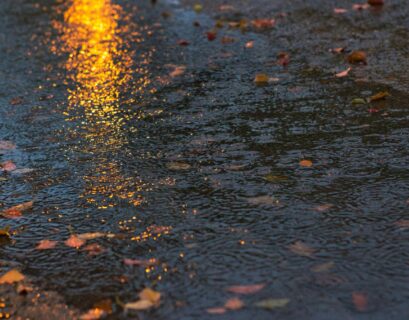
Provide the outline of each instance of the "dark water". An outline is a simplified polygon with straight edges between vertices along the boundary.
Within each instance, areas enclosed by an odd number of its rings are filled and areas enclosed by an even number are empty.
[[[144,286],[152,287],[164,294],[160,308],[127,317],[118,306],[111,319],[400,319],[408,318],[409,278],[409,231],[395,223],[407,219],[409,146],[407,75],[407,5],[402,1],[392,1],[381,11],[350,12],[341,16],[331,13],[335,3],[320,1],[269,4],[253,1],[249,11],[195,13],[191,8],[170,2],[152,7],[148,1],[61,1],[5,0],[0,5],[0,139],[13,141],[18,148],[2,152],[1,161],[12,160],[20,168],[34,169],[26,174],[2,174],[0,203],[4,208],[34,199],[34,208],[20,219],[0,221],[2,227],[9,224],[15,232],[12,242],[0,247],[2,260],[19,262],[24,273],[45,289],[57,290],[71,305],[85,310],[105,298],[133,301]],[[215,19],[239,20],[243,17],[279,16],[280,12],[288,12],[273,30],[245,32],[224,27],[215,42],[209,42],[203,34],[214,26]],[[221,305],[233,295],[226,292],[227,286],[265,283],[267,287],[255,294],[242,297],[248,307],[217,316],[207,314],[205,309]],[[368,66],[355,67],[350,78],[336,79],[333,74],[347,68],[344,58],[328,53],[328,49],[346,45],[351,49],[364,49],[368,54]],[[110,235],[89,241],[106,249],[96,256],[62,245],[71,233],[104,232]],[[252,307],[253,303],[266,298],[289,298],[288,306],[270,312]],[[352,105],[353,98],[367,98],[380,91],[389,91],[391,98],[368,105]],[[252,80],[261,71],[280,79],[274,84],[258,88]],[[159,262],[151,268],[126,266],[122,259],[155,259]],[[355,291],[368,296],[368,306],[364,312],[357,311],[351,298]],[[41,251],[33,249],[42,238],[62,241],[54,250]],[[293,252],[290,248],[298,240],[316,251],[308,257]],[[289,52],[292,60],[287,69],[275,64],[279,51]],[[313,167],[305,168],[298,164],[303,158],[313,161]],[[220,44],[221,34],[235,39],[234,43]],[[330,263],[333,267],[318,273],[317,266]],[[22,104],[11,105],[11,98],[22,97]],[[178,46],[179,39],[189,40],[190,46]],[[255,40],[253,49],[243,48],[246,42]],[[197,19],[202,26],[192,26]],[[162,12],[172,13],[165,19]]]

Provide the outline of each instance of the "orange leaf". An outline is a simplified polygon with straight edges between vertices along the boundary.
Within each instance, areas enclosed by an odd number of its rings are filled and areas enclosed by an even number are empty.
[[[265,287],[265,284],[256,284],[252,285],[241,285],[231,286],[226,289],[229,292],[237,294],[253,294],[261,290]]]
[[[52,249],[56,246],[58,242],[57,241],[47,240],[41,240],[38,244],[36,248],[38,250],[43,250]]]
[[[145,288],[140,292],[139,296],[141,300],[147,300],[154,304],[156,304],[160,301],[161,295],[161,293],[153,290],[149,288]]]
[[[15,206],[11,207],[7,209],[2,212],[2,215],[7,218],[14,218],[21,217],[23,212],[27,210],[31,209],[34,203],[33,201],[28,201]]]
[[[254,47],[254,41],[250,41],[245,44],[245,48],[249,49]]]
[[[270,28],[274,27],[276,23],[275,19],[257,19],[252,21],[253,26],[257,28],[262,29]]]
[[[21,281],[26,277],[23,275],[18,271],[14,269],[13,269],[4,274],[0,277],[0,284],[10,284]]]
[[[352,64],[356,64],[360,63],[367,64],[367,57],[365,52],[363,51],[353,51],[348,57],[348,62]]]
[[[95,308],[91,309],[87,312],[85,314],[81,315],[79,319],[82,320],[96,320],[101,319],[101,318],[106,316],[106,312],[103,310],[98,308]]]
[[[306,167],[312,167],[313,164],[312,161],[308,160],[301,160],[299,164],[301,165],[299,166]]]
[[[86,240],[84,240],[80,239],[77,235],[72,235],[64,242],[65,244],[66,245],[70,247],[77,248],[78,248],[85,244],[86,242]]]
[[[369,101],[372,102],[373,102],[385,99],[386,97],[390,96],[390,93],[386,91],[382,92],[380,92],[370,97]]]
[[[350,66],[349,68],[343,71],[336,74],[335,76],[338,78],[340,78],[348,76],[348,75],[351,70]]]
[[[368,301],[367,296],[365,293],[359,292],[353,292],[352,295],[352,300],[356,309],[361,312],[363,312],[367,310]]]
[[[244,307],[244,303],[241,299],[237,298],[230,298],[232,299],[228,299],[225,304],[224,307],[229,310],[238,310]]]

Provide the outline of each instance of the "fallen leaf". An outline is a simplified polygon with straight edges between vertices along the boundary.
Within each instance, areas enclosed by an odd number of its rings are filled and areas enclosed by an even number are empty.
[[[237,298],[231,298],[227,300],[224,306],[224,308],[225,308],[229,310],[238,310],[244,307],[245,304],[244,303],[241,299]]]
[[[149,288],[145,288],[140,292],[139,296],[141,300],[147,300],[155,304],[159,303],[161,297],[161,293],[153,290]]]
[[[380,6],[384,5],[384,0],[369,0],[367,1],[369,5],[374,6]]]
[[[132,310],[146,310],[151,308],[155,305],[153,303],[147,300],[139,300],[135,302],[127,303],[124,305],[124,309],[127,310],[131,309]]]
[[[230,44],[235,42],[235,38],[226,36],[223,36],[221,40],[221,43],[224,44]]]
[[[350,66],[349,68],[348,68],[345,70],[341,72],[335,74],[337,75],[334,75],[338,78],[340,78],[348,76],[349,72],[352,70]]]
[[[325,204],[317,206],[314,209],[314,210],[319,212],[323,212],[327,211],[333,207],[333,205],[331,204]]]
[[[34,289],[32,287],[24,285],[25,284],[19,283],[17,286],[16,290],[19,295],[26,295],[31,292],[33,292]]]
[[[278,59],[277,63],[282,66],[288,66],[288,65],[290,61],[290,57],[288,53],[284,52],[280,52],[277,57],[278,57]]]
[[[102,318],[106,316],[107,315],[105,311],[101,309],[97,308],[92,308],[94,309],[91,309],[87,312],[81,315],[79,319],[82,320],[97,320]]]
[[[0,164],[0,171],[4,171],[9,172],[14,171],[17,167],[12,161],[8,160],[9,161],[6,161]]]
[[[254,19],[256,20],[252,20],[252,22],[251,22],[253,26],[259,29],[265,29],[274,27],[276,23],[276,20],[274,19]]]
[[[174,78],[180,76],[184,74],[186,70],[186,67],[184,66],[173,66],[174,68],[174,70],[169,73],[170,77]]]
[[[365,52],[363,51],[353,51],[352,53],[348,55],[348,62],[352,64],[357,64],[361,63],[363,64],[367,64],[367,56]]]
[[[16,148],[15,144],[11,143],[13,142],[2,140],[0,140],[0,150],[11,150]]]
[[[302,160],[299,162],[300,166],[304,167],[308,167],[308,168],[313,166],[313,164],[311,160],[307,160],[305,159],[303,160]]]
[[[368,302],[367,296],[365,293],[359,292],[353,292],[352,295],[352,300],[355,307],[357,311],[363,312],[367,310]]]
[[[214,41],[216,38],[217,37],[217,33],[215,32],[207,32],[206,35],[207,35],[207,39],[210,41]]]
[[[358,10],[356,11],[364,10],[368,9],[370,6],[370,5],[366,3],[367,4],[353,4],[352,8],[354,9],[352,10]]]
[[[13,283],[22,281],[25,277],[25,276],[15,269],[13,269],[4,274],[0,277],[0,284],[11,284]]]
[[[5,228],[1,229],[0,230],[0,238],[2,237],[9,238],[11,237],[10,232],[10,226],[6,226]]]
[[[265,196],[261,196],[249,198],[247,198],[247,200],[250,204],[255,205],[269,205],[269,206],[273,205],[277,205],[279,202],[278,200],[271,196],[267,196],[269,195]]]
[[[398,220],[400,221],[396,221],[394,224],[399,227],[402,228],[409,228],[409,220]]]
[[[90,256],[93,256],[98,255],[106,251],[106,249],[100,245],[96,243],[92,243],[84,247],[82,250],[87,251]]]
[[[10,102],[11,105],[19,105],[23,103],[24,102],[23,98],[19,97],[16,97],[10,100]]]
[[[365,99],[361,98],[356,98],[354,99],[353,99],[351,103],[354,105],[365,104],[366,104],[366,103]]]
[[[135,259],[131,259],[125,258],[123,261],[125,265],[134,266],[141,266],[145,267],[155,265],[157,262],[157,260],[153,258],[154,259],[145,260]]]
[[[241,285],[231,286],[227,288],[226,287],[226,291],[237,294],[242,294],[244,295],[249,294],[253,294],[258,292],[264,288],[265,286],[265,284],[255,284],[253,285]]]
[[[88,233],[78,234],[76,235],[79,239],[84,240],[90,240],[98,238],[104,237],[107,235],[104,233],[98,232],[94,232],[92,233]]]
[[[390,96],[390,93],[386,91],[382,91],[384,92],[380,92],[370,97],[369,100],[371,102],[373,102],[385,99],[386,97]]]
[[[125,309],[140,310],[145,310],[158,305],[160,301],[161,295],[160,293],[149,288],[144,288],[139,294],[139,298],[141,299],[135,302],[125,304]]]
[[[11,172],[14,174],[23,174],[30,173],[34,171],[34,169],[28,168],[22,168],[20,169],[16,169]]]
[[[326,263],[316,265],[311,268],[311,271],[317,273],[326,272],[332,269],[335,265],[335,263],[331,261]]]
[[[1,216],[2,215],[7,218],[14,218],[21,217],[23,212],[32,208],[34,203],[33,201],[29,201],[9,208],[1,212]]]
[[[189,41],[182,39],[177,42],[179,44],[177,45],[183,46],[187,46],[191,43]]]
[[[77,235],[72,235],[64,242],[66,246],[67,246],[75,248],[79,248],[85,244],[86,242],[86,240],[79,239]]]
[[[316,250],[312,248],[306,244],[300,241],[298,241],[288,246],[289,250],[294,253],[301,256],[310,257],[314,254]]]
[[[46,240],[41,240],[38,244],[36,248],[38,250],[42,250],[53,249],[57,245],[58,241]]]
[[[345,52],[346,48],[347,47],[336,47],[338,48],[333,48],[329,50],[331,52],[335,54],[340,54],[344,52]]]
[[[269,76],[265,74],[261,73],[260,74],[256,74],[254,81],[257,85],[263,85],[268,84],[269,80]]]
[[[206,312],[210,314],[224,314],[227,310],[225,308],[221,307],[216,307],[214,308],[210,308],[206,309]]]
[[[272,310],[277,308],[281,308],[286,306],[290,301],[289,299],[268,299],[255,303],[255,306],[261,308]]]
[[[348,12],[348,10],[343,8],[334,8],[333,12],[336,14],[343,14]]]
[[[198,13],[202,12],[203,8],[204,7],[200,4],[195,4],[193,8],[196,13]]]
[[[245,44],[245,48],[249,49],[254,47],[254,41],[249,41]]]
[[[265,180],[272,183],[279,183],[281,182],[288,181],[288,177],[284,176],[277,175],[271,174],[266,174],[268,175],[264,176],[264,180]]]
[[[173,170],[187,170],[191,168],[191,165],[187,164],[189,163],[179,162],[171,162],[167,164],[168,169]]]

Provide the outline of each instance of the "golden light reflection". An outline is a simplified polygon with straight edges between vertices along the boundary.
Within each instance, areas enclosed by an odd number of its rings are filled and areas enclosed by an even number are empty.
[[[135,109],[136,97],[147,91],[150,84],[148,68],[151,51],[137,54],[131,47],[131,43],[135,44],[143,42],[142,33],[125,13],[121,6],[113,4],[111,0],[71,0],[63,15],[63,22],[54,22],[54,26],[60,35],[60,39],[52,47],[56,54],[64,54],[68,56],[65,65],[68,77],[68,94],[67,121],[73,121],[79,125],[71,133],[73,138],[80,140],[78,151],[92,157],[91,161],[87,160],[91,170],[84,174],[85,188],[82,196],[90,203],[96,204],[100,208],[113,207],[121,199],[137,206],[142,200],[140,193],[143,188],[143,182],[133,177],[124,176],[119,158],[126,153],[129,134],[134,131],[139,114]]]

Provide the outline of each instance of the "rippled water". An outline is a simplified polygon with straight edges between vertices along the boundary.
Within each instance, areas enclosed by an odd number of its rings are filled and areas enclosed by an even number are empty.
[[[271,4],[271,12],[291,11],[272,32],[246,32],[226,28],[219,32],[236,39],[233,43],[208,42],[204,35],[219,18],[240,19],[238,14],[197,13],[172,1],[152,7],[147,1],[78,0],[64,1],[9,0],[0,5],[1,47],[0,138],[15,142],[18,149],[0,154],[1,160],[11,159],[21,168],[34,168],[32,173],[2,175],[0,203],[5,208],[34,198],[34,209],[19,220],[0,221],[15,230],[14,240],[0,248],[3,260],[17,261],[42,287],[58,291],[74,306],[84,310],[104,298],[133,301],[143,286],[153,287],[163,293],[162,306],[141,315],[140,319],[250,319],[390,319],[402,319],[408,315],[409,233],[395,223],[408,218],[408,150],[409,139],[406,76],[393,62],[378,62],[391,46],[390,59],[400,62],[407,53],[405,45],[396,47],[408,25],[395,0],[388,14],[373,12],[337,17],[317,0],[310,7],[294,1],[294,6]],[[63,241],[72,233],[101,232],[113,235],[90,241],[101,245],[106,251],[95,256],[59,244],[55,250],[34,250],[36,243],[44,238]],[[363,46],[374,57],[368,67],[357,67],[352,78],[334,79],[334,72],[346,66],[344,62],[327,51],[342,44],[352,47]],[[266,289],[243,299],[249,307],[220,316],[208,315],[205,309],[223,304],[231,295],[224,290],[230,285],[266,283]],[[265,298],[289,298],[288,307],[268,312],[250,306]],[[392,97],[373,106],[352,105],[351,100],[388,90]],[[275,85],[258,87],[252,82],[256,72],[267,72],[280,79]],[[368,294],[368,310],[357,312],[350,297],[354,291]],[[159,262],[148,269],[124,265],[123,259],[155,259]],[[316,250],[310,257],[295,254],[289,248],[298,240]],[[293,59],[287,69],[273,63],[279,51],[289,51]],[[111,319],[134,319],[117,308]],[[303,158],[313,161],[312,168],[304,168],[298,164]],[[317,273],[317,266],[333,262],[333,268]],[[22,105],[10,105],[10,98],[23,97]],[[184,48],[176,43],[181,38],[192,42]],[[255,40],[254,49],[244,49],[244,43]],[[380,46],[385,33],[391,41]],[[200,21],[201,27],[193,27],[194,20]],[[173,13],[165,19],[163,12]]]

